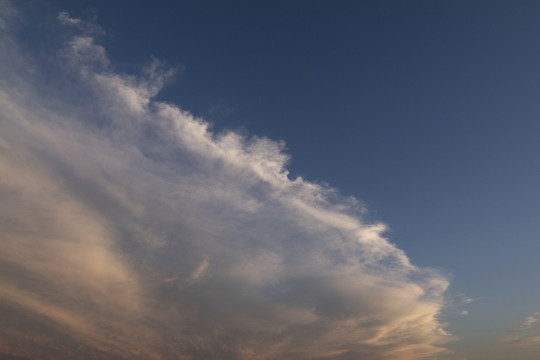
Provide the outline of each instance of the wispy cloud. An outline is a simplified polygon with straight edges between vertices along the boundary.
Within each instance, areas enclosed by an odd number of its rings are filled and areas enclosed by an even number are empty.
[[[533,337],[517,338],[511,338],[506,340],[505,342],[512,345],[523,346],[536,345],[540,344],[540,336],[531,336]]]
[[[70,85],[46,84],[18,69],[9,82],[0,84],[0,238],[0,314],[4,320],[0,325],[0,352],[40,359],[194,359],[209,358],[236,359],[416,359],[434,357],[450,337],[438,319],[448,281],[435,270],[413,266],[405,254],[383,236],[385,225],[363,221],[360,206],[354,199],[342,197],[333,189],[288,176],[282,143],[259,137],[246,138],[235,132],[212,133],[207,123],[177,106],[152,99],[173,73],[155,61],[138,76],[115,73],[105,51],[81,20],[61,12],[59,22],[82,31],[58,49],[67,65],[64,69]],[[11,51],[0,56],[0,67],[11,66],[15,57],[47,72],[39,63],[20,54],[15,38],[4,31],[1,46]]]
[[[58,16],[58,19],[62,24],[67,25],[78,25],[82,24],[82,21],[80,19],[72,18],[69,14],[69,13],[65,11],[61,11]]]
[[[523,321],[521,325],[521,329],[530,329],[534,323],[538,322],[538,321],[540,317],[540,313],[538,312],[536,312],[531,315],[526,317]]]
[[[534,335],[534,325],[538,322],[540,318],[540,312],[536,312],[524,318],[520,326],[512,330],[513,335],[505,339],[504,342],[508,344],[519,346],[524,346],[535,345],[540,344],[540,336]]]

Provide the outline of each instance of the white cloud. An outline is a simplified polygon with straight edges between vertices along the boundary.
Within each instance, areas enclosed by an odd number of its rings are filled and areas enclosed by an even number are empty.
[[[340,196],[333,189],[288,176],[282,143],[263,138],[246,138],[234,132],[214,134],[207,123],[176,106],[152,100],[171,73],[155,62],[139,76],[113,73],[104,48],[87,32],[70,40],[62,52],[71,65],[65,71],[75,71],[70,89],[47,85],[70,100],[79,92],[87,95],[75,104],[58,96],[54,102],[40,91],[46,86],[18,72],[17,86],[0,86],[1,129],[0,154],[0,268],[0,314],[10,321],[0,323],[0,352],[43,358],[195,359],[206,358],[241,359],[413,359],[434,357],[445,350],[441,345],[450,338],[439,319],[448,282],[434,270],[413,266],[405,254],[384,238],[385,224],[364,222],[357,202]],[[58,17],[62,23],[83,25],[66,13]],[[12,46],[10,56],[19,56],[15,45],[6,45],[4,35],[2,47]]]

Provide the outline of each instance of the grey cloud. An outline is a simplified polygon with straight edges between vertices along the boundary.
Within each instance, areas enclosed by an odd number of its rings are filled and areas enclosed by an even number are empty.
[[[155,61],[138,76],[114,73],[104,49],[87,31],[69,40],[61,52],[69,60],[76,92],[89,95],[75,106],[71,102],[53,101],[32,89],[44,89],[21,71],[15,87],[0,86],[0,233],[0,314],[11,320],[0,324],[0,352],[35,359],[205,359],[408,359],[433,358],[445,351],[443,344],[450,339],[438,317],[443,307],[447,280],[433,270],[412,265],[405,254],[383,236],[385,225],[364,222],[360,205],[352,199],[342,197],[332,189],[288,176],[282,143],[263,138],[246,138],[234,132],[211,133],[207,123],[176,106],[152,99],[173,73]],[[59,20],[79,26],[80,21],[63,14]]]

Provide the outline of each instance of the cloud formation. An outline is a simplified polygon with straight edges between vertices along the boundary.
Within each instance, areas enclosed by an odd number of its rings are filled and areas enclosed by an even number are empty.
[[[539,312],[536,312],[531,315],[525,318],[521,326],[521,329],[530,329],[534,323],[535,324],[539,320],[540,314]]]
[[[383,236],[385,224],[364,222],[361,214],[365,211],[354,199],[341,196],[335,190],[300,178],[290,179],[286,167],[288,159],[283,143],[264,138],[243,136],[234,132],[212,133],[209,124],[177,106],[153,99],[174,73],[155,60],[137,76],[117,73],[96,37],[96,28],[62,11],[57,21],[75,32],[55,53],[62,65],[43,64],[22,51],[7,18],[1,21],[1,74],[11,74],[0,86],[0,239],[0,353],[32,359],[372,359],[376,360],[436,358],[449,338],[438,318],[444,304],[443,294],[449,282],[434,270],[412,265],[406,255]],[[48,72],[59,76],[44,80]]]
[[[540,336],[535,335],[537,327],[535,324],[539,321],[540,317],[540,312],[536,312],[526,317],[522,322],[521,325],[512,331],[515,334],[503,340],[505,343],[517,346],[525,346],[536,345],[540,344]]]

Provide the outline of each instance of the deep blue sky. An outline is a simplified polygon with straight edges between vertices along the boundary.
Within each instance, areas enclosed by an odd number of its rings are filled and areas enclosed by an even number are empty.
[[[73,17],[95,20],[106,32],[101,41],[118,70],[126,73],[156,57],[181,70],[174,81],[158,96],[212,122],[217,130],[232,129],[284,141],[292,158],[289,168],[292,177],[300,176],[316,182],[324,182],[366,203],[372,218],[389,224],[388,237],[409,255],[415,264],[441,269],[452,276],[451,295],[472,298],[469,317],[449,314],[450,329],[474,337],[493,327],[497,337],[540,308],[540,288],[537,284],[540,225],[538,219],[540,199],[539,141],[540,87],[540,3],[536,1],[234,1],[49,1],[47,7],[68,11]]]

